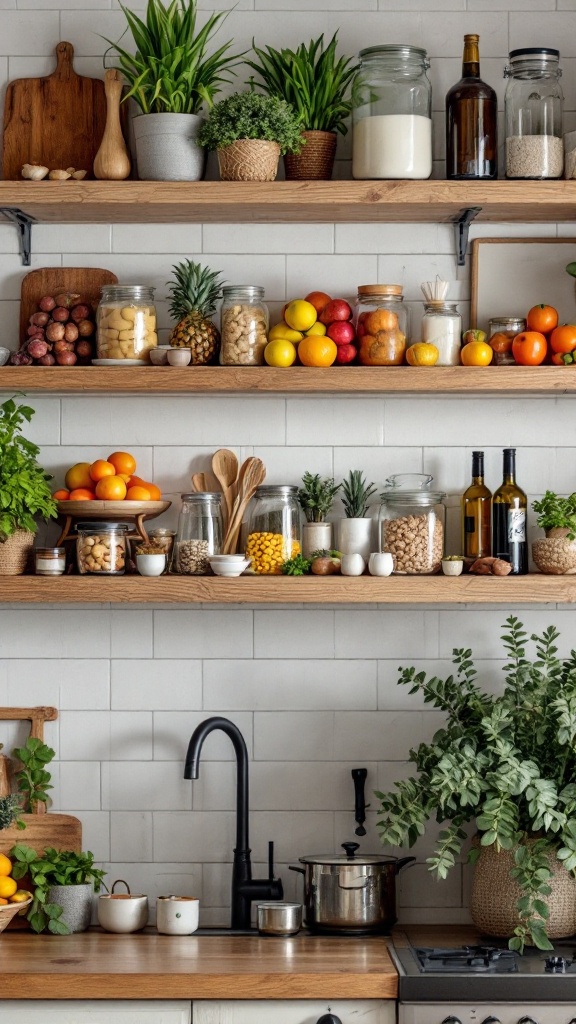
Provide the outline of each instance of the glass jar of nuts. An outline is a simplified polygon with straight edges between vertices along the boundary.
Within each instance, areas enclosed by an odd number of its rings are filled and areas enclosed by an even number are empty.
[[[78,570],[80,574],[117,575],[124,574],[126,561],[126,535],[131,528],[127,523],[115,522],[94,521],[90,522],[78,523],[76,549]]]
[[[222,288],[223,300],[221,311],[221,340],[220,363],[224,365],[262,365],[264,361],[264,352],[267,342],[269,319],[268,309],[264,301],[264,288],[259,286],[237,285]]]
[[[179,519],[177,536],[173,546],[170,572],[179,574],[200,575],[210,574],[210,556],[221,553],[222,532],[221,494],[216,492],[181,494],[182,505]]]
[[[412,575],[424,575],[435,574],[440,571],[444,548],[445,518],[444,493],[429,490],[433,477],[421,474],[401,474],[390,477],[386,482],[387,487],[381,495],[382,502],[379,517],[380,551],[392,553],[394,564],[393,574]]]
[[[112,360],[119,363],[149,363],[149,351],[158,345],[156,314],[154,303],[154,287],[138,285],[106,285],[101,287],[101,298],[96,317],[97,329],[97,351],[98,359]]]

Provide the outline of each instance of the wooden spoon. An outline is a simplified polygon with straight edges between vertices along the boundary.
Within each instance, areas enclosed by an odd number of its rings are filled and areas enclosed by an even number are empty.
[[[219,489],[218,481],[208,472],[199,472],[192,475],[191,479],[195,491],[204,493],[209,492],[218,492],[220,488]]]
[[[229,527],[226,536],[224,547],[224,553],[234,552],[236,548],[245,510],[258,488],[264,481],[266,474],[266,468],[260,459],[252,457],[248,461],[242,477],[242,484],[235,502]]]
[[[221,449],[214,453],[212,460],[212,470],[221,487],[224,499],[225,520],[224,525],[225,530],[229,527],[234,500],[234,490],[238,476],[238,460],[235,453],[227,449]]]

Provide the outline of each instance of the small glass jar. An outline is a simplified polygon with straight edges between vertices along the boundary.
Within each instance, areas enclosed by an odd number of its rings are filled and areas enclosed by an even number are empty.
[[[372,47],[359,52],[361,63],[354,82],[353,135],[353,152],[352,173],[354,179],[428,179],[432,171],[432,152],[431,85],[426,73],[430,65],[426,50],[414,46],[391,44]]]
[[[66,567],[66,555],[64,547],[56,547],[52,548],[44,547],[35,549],[35,573],[39,575],[54,576],[64,574]]]
[[[192,575],[206,575],[210,573],[210,557],[221,552],[223,529],[221,503],[222,494],[215,492],[181,494],[182,503],[178,525],[178,531],[172,551],[171,568],[172,573]]]
[[[439,356],[435,366],[455,366],[460,364],[460,358],[462,327],[461,317],[456,302],[440,300],[431,300],[425,303],[425,311],[421,327],[421,341],[435,345],[439,352]]]
[[[494,317],[489,320],[489,331],[488,342],[494,351],[493,359],[494,365],[517,365],[512,352],[512,343],[515,336],[526,330],[526,319],[519,317]]]
[[[262,365],[264,361],[264,350],[266,346],[269,322],[268,309],[264,301],[264,288],[259,286],[235,285],[222,288],[223,300],[221,310],[221,340],[220,361],[221,365]]]
[[[510,179],[557,179],[562,177],[564,164],[563,127],[563,94],[560,82],[559,50],[540,47],[529,47],[509,52],[509,63],[504,70],[504,77],[508,79],[505,96],[506,146],[506,177]]]
[[[96,316],[97,332],[97,358],[123,362],[149,363],[149,351],[158,345],[156,310],[154,304],[154,287],[139,285],[106,285],[101,287],[101,297]]]
[[[176,531],[161,527],[157,527],[148,531],[149,543],[160,549],[165,553],[167,565],[170,563],[171,555],[174,543],[174,539],[176,535]]]
[[[430,575],[440,572],[444,548],[445,520],[444,493],[429,490],[433,477],[421,474],[399,474],[386,479],[387,488],[381,495],[382,502],[379,517],[380,551],[392,553],[394,561],[394,575]]]
[[[126,536],[131,528],[127,523],[114,522],[94,521],[77,524],[77,538],[76,545],[78,570],[80,574],[113,575],[120,575],[125,573],[127,543]]]
[[[301,511],[298,499],[298,487],[290,485],[266,485],[257,488],[254,506],[250,517],[246,548],[246,557],[251,559],[251,569],[258,574],[280,574],[282,563],[301,553]]]
[[[359,286],[354,317],[359,353],[359,361],[364,365],[398,365],[403,363],[409,335],[409,315],[407,307],[403,303],[403,290],[401,285],[376,284]]]

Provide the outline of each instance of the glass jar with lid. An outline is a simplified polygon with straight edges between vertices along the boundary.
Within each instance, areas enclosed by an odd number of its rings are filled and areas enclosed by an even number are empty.
[[[387,44],[362,50],[359,55],[361,63],[353,86],[353,151],[352,174],[355,179],[427,179],[432,171],[432,150],[431,85],[426,72],[430,65],[426,50],[410,45]]]
[[[509,52],[509,62],[504,71],[504,77],[508,79],[505,96],[506,150],[506,177],[510,179],[556,179],[562,177],[564,162],[563,135],[563,94],[560,82],[559,50],[541,47],[529,47]]]
[[[246,544],[246,557],[251,559],[251,569],[258,574],[280,574],[282,563],[301,553],[301,511],[298,499],[298,487],[290,485],[265,485],[259,487],[256,492],[254,505],[251,513]]]
[[[460,358],[462,323],[457,303],[443,300],[429,300],[425,305],[425,311],[421,326],[421,341],[437,346],[439,356],[435,366],[452,366],[460,364]]]
[[[149,351],[158,345],[156,310],[154,304],[154,287],[138,285],[106,285],[101,287],[101,297],[96,316],[97,336],[97,358],[122,363],[149,363]]]
[[[493,348],[493,359],[494,365],[516,365],[516,361],[512,353],[512,343],[515,336],[526,330],[526,320],[521,317],[510,317],[501,316],[490,318],[489,323],[488,343]]]
[[[221,310],[221,340],[220,361],[221,365],[262,365],[264,361],[264,352],[267,342],[269,319],[268,309],[264,301],[264,288],[260,286],[236,285],[222,288],[223,300]]]
[[[194,575],[205,575],[210,573],[210,556],[221,553],[223,533],[221,502],[221,494],[217,492],[183,493],[177,535],[172,550],[171,573]]]
[[[404,362],[404,357],[409,335],[409,311],[403,303],[403,290],[401,285],[375,284],[359,286],[354,318],[359,352],[359,361],[364,365],[398,365]]]
[[[130,530],[130,525],[119,522],[91,521],[76,524],[77,534],[76,549],[79,574],[116,575],[124,574],[126,562],[127,534]]]
[[[51,576],[60,575],[64,573],[66,569],[66,552],[64,547],[39,547],[35,549],[35,573],[39,575],[47,575]]]
[[[382,502],[379,515],[380,551],[392,553],[394,564],[393,574],[413,575],[437,574],[440,570],[444,547],[445,521],[444,493],[429,490],[434,477],[422,474],[397,474],[387,479],[386,488],[381,495]]]

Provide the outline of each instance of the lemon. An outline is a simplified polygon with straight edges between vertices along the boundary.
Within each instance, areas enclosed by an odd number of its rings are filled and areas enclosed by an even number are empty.
[[[291,328],[283,321],[271,327],[268,336],[268,341],[274,341],[280,339],[292,342],[297,342],[301,340],[303,336],[302,331],[297,331]]]
[[[14,903],[19,903],[24,902],[32,898],[32,895],[28,890],[19,889],[9,898],[9,902]]]
[[[18,888],[18,885],[15,879],[7,876],[0,876],[0,896],[4,898],[9,898],[14,895]]]
[[[322,336],[326,335],[327,327],[323,324],[318,321],[309,329],[305,333],[306,336]]]
[[[12,863],[8,857],[4,854],[0,854],[0,876],[6,876],[11,874],[12,867]]]
[[[281,338],[269,342],[266,347],[264,353],[264,357],[267,364],[274,367],[289,367],[295,362],[297,353],[294,345],[291,341]]]
[[[308,331],[317,320],[317,311],[313,305],[305,300],[301,299],[297,299],[290,302],[284,312],[284,318],[289,327],[299,331]]]

